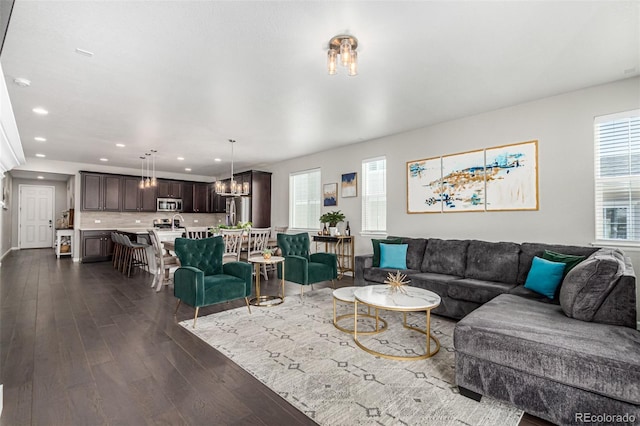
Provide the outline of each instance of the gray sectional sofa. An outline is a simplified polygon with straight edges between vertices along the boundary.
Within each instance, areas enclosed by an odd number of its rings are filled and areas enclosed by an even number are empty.
[[[455,327],[454,342],[456,353],[456,381],[461,394],[478,400],[484,395],[509,402],[529,413],[558,424],[583,424],[590,415],[632,416],[632,422],[640,422],[640,333],[636,329],[636,290],[635,275],[630,260],[618,250],[534,243],[491,242],[472,240],[450,240],[415,238],[402,238],[402,243],[408,244],[406,273],[411,285],[433,291],[441,297],[442,303],[433,313],[460,320]],[[545,250],[571,255],[586,256],[585,260],[567,274],[552,300],[524,287],[534,256],[541,257]],[[382,284],[389,273],[397,270],[374,267],[372,254],[355,258],[355,285]],[[608,423],[625,417],[601,417]]]

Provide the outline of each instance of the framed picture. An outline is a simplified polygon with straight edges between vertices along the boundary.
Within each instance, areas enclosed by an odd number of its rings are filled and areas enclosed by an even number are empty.
[[[346,198],[353,197],[357,197],[357,173],[355,172],[350,173],[342,174],[341,181],[341,197]]]
[[[323,184],[323,206],[337,206],[337,188],[338,184],[336,183]]]
[[[441,157],[411,161],[407,162],[407,213],[440,213],[442,210],[442,174]]]
[[[443,212],[478,211],[485,211],[485,154],[484,150],[479,150],[444,156],[442,158],[442,188]]]
[[[536,140],[514,144],[496,147],[486,149],[486,205],[488,211],[507,210],[538,210],[537,141]]]

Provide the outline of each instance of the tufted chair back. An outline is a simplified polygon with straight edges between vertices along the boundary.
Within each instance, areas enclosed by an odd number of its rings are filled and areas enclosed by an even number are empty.
[[[301,256],[308,260],[310,255],[310,242],[308,233],[292,234],[294,235],[279,233],[277,236],[277,243],[282,252],[282,256]]]
[[[202,270],[205,276],[210,275],[223,274],[222,259],[225,249],[225,245],[221,236],[217,236],[211,238],[197,239],[177,238],[175,241],[175,250],[182,266],[190,266]]]

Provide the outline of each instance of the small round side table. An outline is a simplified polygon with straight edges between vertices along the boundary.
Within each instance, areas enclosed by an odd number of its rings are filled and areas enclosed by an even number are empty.
[[[249,303],[254,306],[263,307],[274,306],[283,303],[285,297],[284,286],[284,276],[285,269],[284,262],[285,258],[280,256],[272,256],[268,259],[261,256],[255,256],[248,258],[248,262],[255,264],[256,297],[252,298]],[[281,295],[261,295],[260,290],[260,269],[261,265],[274,265],[279,263],[282,263]]]

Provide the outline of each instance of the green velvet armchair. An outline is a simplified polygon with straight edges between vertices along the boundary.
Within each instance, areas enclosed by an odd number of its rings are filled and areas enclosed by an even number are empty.
[[[310,285],[319,282],[331,280],[333,288],[337,277],[337,256],[332,253],[320,253],[310,254],[310,242],[308,233],[302,233],[293,235],[278,233],[277,238],[278,246],[282,252],[282,255],[285,259],[285,280],[303,285],[301,286]],[[278,278],[282,279],[282,266],[279,262],[278,267]],[[301,295],[302,295],[304,287],[301,287]]]
[[[178,299],[176,314],[181,302],[196,308],[193,327],[195,328],[199,309],[201,307],[237,299],[244,298],[250,313],[249,298],[252,291],[252,268],[248,263],[240,262],[232,262],[223,264],[222,257],[226,246],[221,236],[196,240],[192,239],[180,238],[175,239],[175,250],[181,264],[174,274],[174,294]]]

